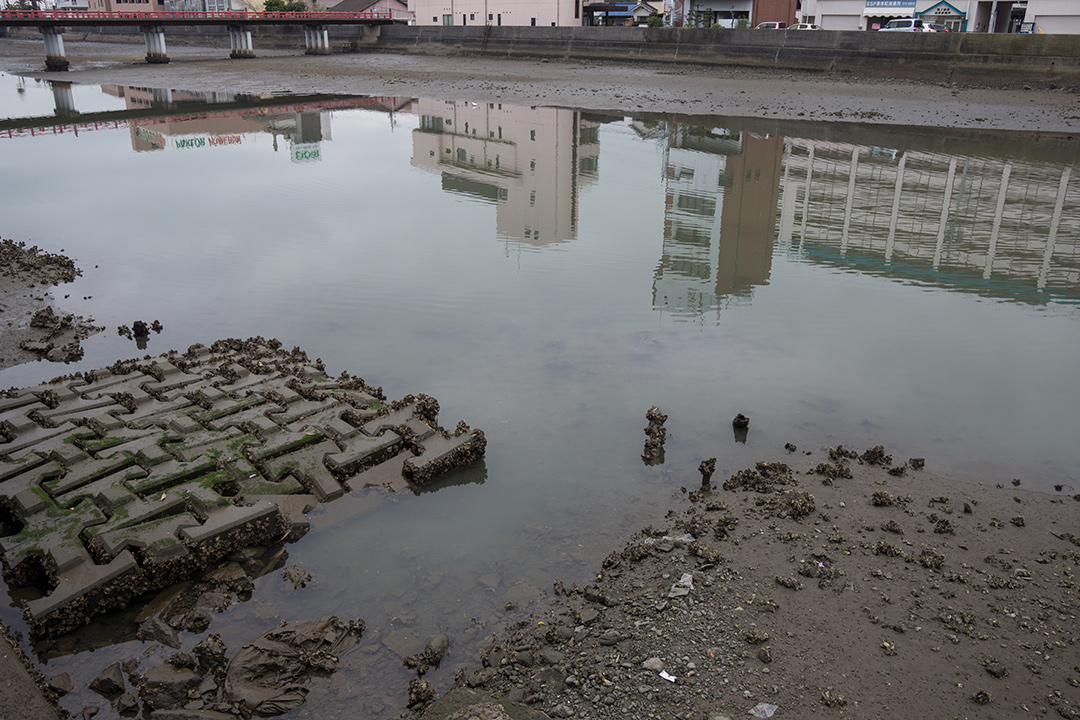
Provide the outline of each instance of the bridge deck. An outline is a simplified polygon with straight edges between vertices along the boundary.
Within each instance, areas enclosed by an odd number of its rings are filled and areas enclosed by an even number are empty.
[[[0,26],[25,27],[153,26],[206,25],[216,26],[239,25],[373,25],[407,21],[409,17],[389,11],[355,12],[252,12],[236,11],[214,12],[182,11],[139,12],[62,11],[53,10],[0,10]]]

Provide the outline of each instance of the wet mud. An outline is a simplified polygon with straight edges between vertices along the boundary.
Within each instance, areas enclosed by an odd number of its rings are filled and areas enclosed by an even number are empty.
[[[72,260],[61,253],[51,253],[36,246],[0,238],[0,328],[0,369],[36,360],[64,363],[79,360],[84,355],[80,342],[103,329],[93,324],[95,319],[55,312],[51,288],[73,282],[81,273]]]
[[[832,462],[762,460],[715,487],[703,466],[701,489],[686,492],[686,502],[634,535],[622,549],[609,554],[589,585],[554,583],[552,593],[499,635],[480,657],[458,671],[456,688],[445,699],[411,715],[428,719],[459,717],[462,705],[500,717],[528,711],[556,718],[678,717],[687,720],[723,720],[775,709],[776,717],[1080,717],[1080,666],[1077,662],[1080,543],[1066,528],[1075,526],[1080,496],[1036,494],[1013,486],[964,484],[927,472],[922,457],[895,464],[881,445],[859,453],[841,446],[826,449]]]

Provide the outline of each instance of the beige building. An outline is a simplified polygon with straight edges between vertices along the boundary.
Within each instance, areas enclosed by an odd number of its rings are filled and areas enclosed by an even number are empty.
[[[416,25],[443,25],[447,26],[492,25],[536,26],[545,27],[582,26],[582,0],[409,0],[409,9],[414,13]]]
[[[730,133],[719,127],[713,129],[670,123],[665,151],[665,212],[663,252],[653,281],[653,307],[682,316],[697,316],[752,295],[753,287],[768,284],[772,264],[781,164],[784,140],[776,136],[759,136],[745,132]]]
[[[441,174],[442,189],[490,202],[496,208],[496,234],[505,240],[539,246],[576,239],[580,186],[596,182],[599,151],[598,124],[583,118],[578,110],[520,106],[501,103],[478,103],[419,99],[413,104],[413,111],[420,116],[420,127],[413,132],[413,166]]]

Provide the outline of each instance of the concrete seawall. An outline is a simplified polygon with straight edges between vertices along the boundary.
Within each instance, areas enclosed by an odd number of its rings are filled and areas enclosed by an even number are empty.
[[[933,81],[1030,82],[1080,86],[1080,35],[1035,35],[964,33],[885,33],[858,31],[767,31],[748,29],[597,27],[556,28],[503,26],[433,27],[394,25],[365,27],[329,25],[332,52],[397,52],[436,55],[463,54],[505,58],[524,57],[576,60],[637,61],[708,66],[731,66],[917,79]],[[302,27],[253,27],[254,47],[303,48]],[[225,28],[169,27],[167,33],[169,43],[229,46]],[[143,41],[137,28],[82,28],[68,32],[70,39]],[[41,37],[31,28],[11,28],[8,34],[13,37]]]
[[[356,48],[434,53],[461,52],[507,57],[521,56],[624,61],[629,60],[872,74],[885,76],[954,79],[974,77],[1043,80],[1080,80],[1080,36],[955,33],[888,33],[845,31],[780,31],[668,28],[592,27],[568,28],[505,27],[431,27],[387,26],[377,29],[377,37],[358,44]]]

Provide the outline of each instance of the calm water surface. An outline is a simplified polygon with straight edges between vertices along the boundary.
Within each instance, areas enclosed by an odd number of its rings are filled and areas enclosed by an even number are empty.
[[[995,484],[1020,477],[1031,488],[1079,492],[1080,182],[1072,149],[991,137],[958,145],[924,132],[853,130],[849,143],[808,124],[802,134],[742,120],[609,117],[574,110],[405,98],[264,98],[118,87],[65,87],[0,75],[0,118],[0,149],[0,234],[74,257],[84,276],[54,291],[61,309],[94,318],[108,330],[84,342],[86,359],[69,368],[37,362],[0,372],[0,386],[20,386],[143,353],[114,329],[138,319],[165,324],[144,352],[157,353],[223,337],[273,336],[323,359],[332,375],[346,369],[395,397],[423,391],[440,399],[444,426],[463,418],[489,437],[487,459],[434,492],[389,498],[348,497],[314,513],[312,533],[286,550],[316,576],[313,586],[294,592],[275,573],[259,580],[254,600],[232,607],[210,627],[234,647],[279,620],[337,613],[367,620],[365,640],[292,716],[394,717],[402,708],[408,674],[390,649],[403,639],[450,631],[456,644],[450,661],[429,678],[442,688],[506,614],[502,607],[548,591],[554,578],[585,583],[607,553],[664,510],[704,457],[717,456],[720,478],[760,459],[780,457],[787,442],[816,452],[840,442],[861,449],[881,442],[899,458],[924,455],[931,470]],[[118,616],[35,652],[47,673],[70,672],[80,686],[111,661],[142,654],[130,616]],[[669,415],[665,463],[649,468],[641,463],[645,409],[656,403]],[[729,421],[739,411],[752,417],[747,443],[735,443]],[[75,692],[64,703],[74,709],[95,699]],[[7,607],[0,617],[19,627],[18,613]]]

